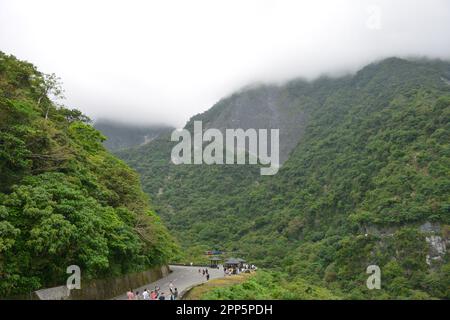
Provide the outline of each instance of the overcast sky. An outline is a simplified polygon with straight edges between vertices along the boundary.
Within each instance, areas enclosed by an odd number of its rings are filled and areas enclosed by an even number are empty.
[[[0,0],[0,50],[31,62],[45,73],[55,73],[62,78],[67,98],[64,103],[70,107],[77,107],[92,118],[105,117],[123,121],[152,123],[164,122],[181,127],[190,116],[206,110],[221,98],[250,83],[281,81],[295,77],[313,78],[322,73],[352,72],[373,60],[389,56],[424,56],[450,59],[450,0],[327,1],[217,0],[102,1],[96,0]]]

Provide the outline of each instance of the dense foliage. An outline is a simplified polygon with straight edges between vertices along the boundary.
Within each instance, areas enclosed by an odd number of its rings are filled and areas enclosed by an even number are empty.
[[[259,168],[255,166],[228,165],[224,166],[180,165],[176,166],[171,163],[170,156],[171,150],[175,143],[170,141],[170,136],[165,136],[154,141],[144,148],[122,151],[117,154],[125,160],[141,174],[143,187],[151,195],[156,211],[163,213],[165,217],[170,217],[169,221],[172,229],[180,241],[186,244],[186,251],[202,253],[206,250],[211,249],[211,245],[218,248],[222,246],[224,240],[229,240],[231,235],[238,233],[242,227],[240,218],[238,214],[240,210],[245,210],[239,206],[245,202],[245,191],[249,188],[248,183],[259,176]]]
[[[176,252],[176,246],[167,231],[153,211],[149,207],[147,198],[141,189],[138,175],[122,162],[107,152],[102,145],[104,137],[89,124],[89,120],[78,111],[58,106],[48,98],[62,93],[57,77],[40,74],[32,64],[19,61],[0,52],[0,296],[8,296],[32,291],[43,287],[64,284],[67,277],[66,268],[74,264],[80,266],[83,279],[110,277],[147,268],[164,263]]]
[[[275,299],[290,300],[295,299],[318,300],[334,300],[339,299],[339,297],[323,287],[312,285],[299,278],[288,279],[287,275],[277,272],[258,271],[254,276],[242,283],[226,287],[222,287],[216,288],[202,295],[201,299],[210,300],[262,300]]]
[[[307,120],[299,142],[277,175],[261,178],[257,169],[247,166],[176,166],[170,163],[171,142],[161,138],[143,147],[119,154],[142,175],[144,190],[152,197],[158,212],[188,248],[215,248],[234,252],[265,267],[282,270],[292,278],[299,276],[318,285],[325,286],[352,298],[450,298],[450,267],[448,253],[437,255],[430,259],[432,249],[425,239],[432,235],[448,246],[450,215],[450,66],[447,62],[422,60],[410,61],[392,58],[365,67],[353,76],[338,78],[321,78],[312,82],[296,80],[279,87],[279,104],[290,106],[284,111],[305,114]],[[382,289],[369,291],[366,287],[366,267],[371,264],[379,265],[382,271]],[[225,99],[209,112],[194,118],[208,121],[219,116],[222,109],[227,111]],[[426,222],[437,227],[431,233],[419,227]]]

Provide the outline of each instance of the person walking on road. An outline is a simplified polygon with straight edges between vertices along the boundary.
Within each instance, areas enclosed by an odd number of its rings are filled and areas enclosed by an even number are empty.
[[[135,300],[135,296],[132,289],[131,289],[127,292],[127,296],[128,300]]]

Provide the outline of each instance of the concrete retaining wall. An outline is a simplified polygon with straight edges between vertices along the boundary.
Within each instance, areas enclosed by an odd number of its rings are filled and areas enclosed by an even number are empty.
[[[163,266],[161,267],[156,267],[149,270],[137,273],[129,274],[117,278],[94,280],[86,283],[82,281],[81,284],[81,289],[69,291],[65,286],[51,288],[39,290],[34,292],[31,298],[41,300],[95,300],[110,299],[125,293],[131,288],[135,288],[140,287],[166,276],[170,271],[168,266]]]

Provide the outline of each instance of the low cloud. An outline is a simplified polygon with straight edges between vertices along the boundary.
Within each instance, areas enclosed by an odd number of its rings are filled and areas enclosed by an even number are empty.
[[[92,118],[105,117],[116,120],[143,123],[166,123],[180,127],[191,116],[207,109],[222,97],[252,82],[277,82],[296,77],[314,78],[323,73],[336,74],[351,72],[376,59],[391,56],[422,56],[450,59],[450,2],[445,0],[326,1],[234,0],[220,1],[202,0],[182,1],[166,0],[162,1],[58,0],[3,0],[0,4],[0,50],[34,63],[42,71],[48,73],[54,72],[62,78],[67,96],[66,104],[80,109]]]

